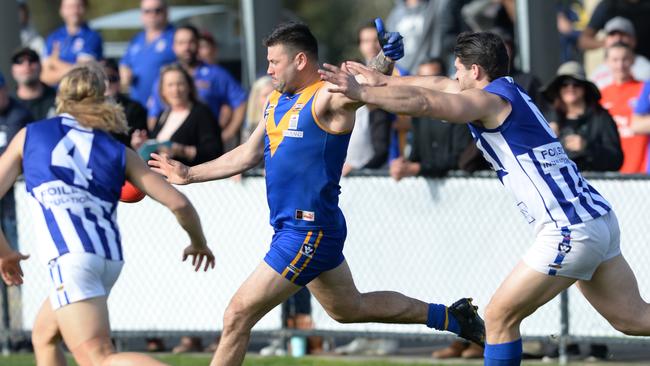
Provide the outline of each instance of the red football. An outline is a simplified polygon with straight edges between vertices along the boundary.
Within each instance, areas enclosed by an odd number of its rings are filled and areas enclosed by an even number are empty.
[[[136,187],[129,182],[125,180],[124,184],[121,190],[120,201],[128,203],[133,203],[141,201],[146,195]]]

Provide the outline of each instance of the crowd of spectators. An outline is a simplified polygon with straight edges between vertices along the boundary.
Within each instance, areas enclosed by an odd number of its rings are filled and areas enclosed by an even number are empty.
[[[53,116],[57,82],[74,64],[91,60],[103,61],[109,79],[110,93],[127,111],[130,127],[129,136],[122,136],[123,141],[135,149],[144,146],[166,151],[186,162],[193,164],[214,158],[238,145],[257,122],[246,118],[248,103],[259,105],[255,95],[247,102],[247,93],[237,80],[218,64],[219,44],[213,35],[189,25],[175,26],[168,21],[168,3],[163,0],[141,0],[140,7],[143,30],[133,37],[120,60],[103,59],[102,35],[88,27],[85,19],[87,0],[62,0],[59,12],[64,25],[43,39],[31,26],[27,4],[19,0],[22,47],[12,55],[11,74],[17,85],[12,97],[23,105],[36,120]],[[599,2],[588,23],[580,1],[563,2],[557,13],[558,32],[562,35],[562,61],[582,62],[582,50],[604,47],[606,56],[602,63],[590,69],[586,79],[581,72],[557,77],[552,90],[541,88],[542,83],[534,74],[523,72],[517,67],[514,31],[516,12],[512,0],[474,0],[454,1],[399,0],[387,18],[387,26],[405,35],[405,57],[397,63],[396,74],[453,75],[453,43],[455,35],[464,30],[490,30],[502,36],[512,56],[511,75],[558,130],[560,139],[582,169],[645,174],[647,169],[648,102],[640,98],[642,83],[650,78],[650,61],[646,58],[648,42],[635,36],[646,29],[642,15],[650,12],[650,7],[641,2],[630,0]],[[483,169],[489,166],[475,160],[473,142],[466,131],[458,131],[443,122],[397,116],[372,107],[361,107],[358,112],[343,175],[359,169],[385,169],[396,180],[411,176],[441,177],[450,171]],[[365,63],[380,49],[374,26],[368,23],[358,30],[359,59]],[[586,106],[570,113],[569,89],[585,98]],[[608,114],[618,126],[614,136],[609,121],[606,128],[591,119],[610,121]],[[619,155],[610,153],[621,147],[624,163],[618,167]],[[258,87],[271,88],[267,78],[261,78]],[[162,83],[162,70],[168,71],[167,85]],[[580,22],[588,25],[580,30]]]
[[[104,59],[102,35],[89,28],[85,20],[88,0],[61,0],[59,12],[63,25],[44,38],[31,26],[27,2],[18,0],[21,47],[11,55],[11,75],[16,85],[15,90],[8,90],[4,77],[0,74],[0,153],[17,131],[29,122],[54,116],[57,83],[76,64],[91,61],[102,61],[108,78],[108,94],[124,107],[129,125],[129,134],[116,137],[131,148],[164,151],[186,164],[193,165],[213,159],[241,143],[258,124],[267,95],[272,91],[271,79],[265,75],[256,81],[248,94],[233,75],[219,65],[219,42],[213,35],[189,25],[170,25],[168,3],[164,0],[140,0],[140,7],[143,30],[133,37],[121,60]],[[387,27],[404,35],[405,57],[397,63],[395,75],[407,74],[453,76],[453,45],[457,34],[465,30],[489,30],[501,35],[510,53],[512,77],[540,108],[572,160],[584,171],[617,171],[624,174],[647,174],[650,123],[650,39],[637,36],[650,34],[650,2],[630,0],[601,0],[588,20],[581,1],[562,1],[556,19],[561,41],[561,65],[555,78],[543,84],[535,75],[521,71],[517,66],[514,31],[516,16],[514,0],[468,0],[454,1],[400,0],[387,18]],[[397,116],[369,105],[358,109],[343,174],[347,175],[356,170],[383,169],[396,181],[413,176],[442,177],[453,171],[471,172],[490,168],[480,155],[466,126],[425,118]],[[381,49],[373,23],[359,27],[357,42],[360,61],[366,63]],[[13,196],[9,193],[2,202],[2,229],[11,235],[12,231]],[[583,51],[604,49],[603,61],[585,73]],[[438,353],[438,357],[461,356],[468,345],[454,345],[453,352]],[[465,352],[469,358],[478,356],[478,352]]]

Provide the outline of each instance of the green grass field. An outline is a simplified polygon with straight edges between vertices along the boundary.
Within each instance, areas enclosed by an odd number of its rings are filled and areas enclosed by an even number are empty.
[[[247,356],[244,365],[249,366],[353,366],[388,366],[397,365],[401,366],[428,365],[424,363],[388,362],[377,360],[358,360],[340,359],[342,360],[306,357],[302,358],[278,357],[265,357]],[[173,366],[205,366],[209,364],[211,355],[167,355],[157,356],[158,359]],[[34,358],[32,354],[19,354],[6,357],[0,356],[0,365],[13,366],[35,366]],[[76,365],[71,358],[68,358],[69,365]],[[456,366],[464,366],[457,363]]]
[[[424,359],[420,362],[390,358],[385,360],[379,359],[331,358],[313,357],[296,358],[282,357],[261,357],[253,355],[248,355],[244,364],[246,366],[409,366],[436,365],[441,366],[445,365],[450,366],[478,366],[483,364],[481,359],[464,363],[460,363],[456,360],[445,362],[435,362],[434,360]],[[206,354],[199,354],[195,355],[156,355],[158,359],[173,366],[208,366],[210,359],[210,355]],[[18,354],[5,357],[0,355],[0,365],[5,366],[34,366],[35,362],[32,354]],[[649,363],[626,363],[606,362],[606,366],[637,366],[646,365]],[[590,366],[597,365],[600,363],[582,363],[570,362],[569,366]],[[524,362],[523,366],[546,365],[550,364],[537,361],[532,362]],[[76,365],[69,357],[69,365]]]

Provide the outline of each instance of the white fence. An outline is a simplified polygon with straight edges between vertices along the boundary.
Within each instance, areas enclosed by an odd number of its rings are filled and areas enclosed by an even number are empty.
[[[348,222],[348,237],[344,251],[360,291],[395,290],[426,301],[449,303],[461,297],[472,296],[481,309],[487,304],[492,293],[525,251],[532,239],[532,232],[497,179],[475,178],[453,178],[430,180],[420,178],[406,179],[398,183],[386,177],[351,177],[342,180],[341,206]],[[217,256],[217,268],[207,273],[194,273],[188,263],[180,263],[181,253],[188,240],[169,212],[149,198],[135,204],[121,204],[118,213],[126,261],[122,274],[111,295],[109,304],[113,329],[119,331],[216,331],[222,328],[222,314],[232,294],[263,257],[271,238],[263,177],[250,177],[240,182],[226,181],[181,187],[199,211],[209,244]],[[650,180],[591,179],[591,183],[613,204],[621,224],[623,252],[637,274],[642,295],[650,295],[650,249],[648,245],[646,212],[650,211]],[[569,310],[571,335],[594,337],[622,337],[582,299],[578,291],[571,288]],[[26,330],[31,329],[36,312],[46,295],[47,271],[42,263],[32,258],[24,266],[26,282],[22,292],[22,324]],[[324,330],[430,334],[429,328],[417,325],[339,324],[329,318],[314,299],[314,316],[317,329]],[[523,335],[544,336],[560,333],[559,299],[554,299],[523,323]],[[16,189],[20,244],[21,251],[30,253],[34,234],[26,208],[25,191],[22,185]],[[260,321],[255,330],[273,330],[281,328],[279,309],[275,309]]]

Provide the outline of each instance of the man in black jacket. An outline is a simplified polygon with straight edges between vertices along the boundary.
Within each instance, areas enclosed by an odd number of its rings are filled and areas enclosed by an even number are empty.
[[[411,152],[407,159],[399,158],[392,160],[390,166],[390,174],[396,180],[411,176],[417,176],[440,177],[446,175],[451,170],[459,170],[459,158],[462,152],[473,142],[469,129],[465,125],[452,124],[426,118],[413,118],[413,125],[414,131]],[[434,76],[447,75],[446,66],[441,59],[436,58],[427,61],[418,67],[418,76]]]
[[[0,73],[0,154],[3,154],[9,143],[18,132],[29,123],[33,121],[33,117],[30,113],[22,104],[12,97],[9,96],[4,77]],[[12,248],[17,248],[17,235],[15,211],[15,203],[13,191],[9,191],[0,201],[0,224]]]
[[[141,104],[125,95],[120,92],[120,79],[119,68],[116,61],[112,59],[106,59],[102,61],[109,83],[107,90],[108,94],[119,104],[123,106],[125,113],[129,130],[127,135],[121,135],[115,136],[118,140],[127,146],[135,148],[139,147],[143,141],[147,140],[147,111]]]
[[[40,75],[42,70],[42,66],[40,58],[37,52],[29,48],[20,48],[12,55],[11,60],[12,64],[11,69],[12,76],[16,82],[16,89],[13,97],[28,109],[35,121],[50,118],[56,115],[55,106],[56,90],[40,81]]]

